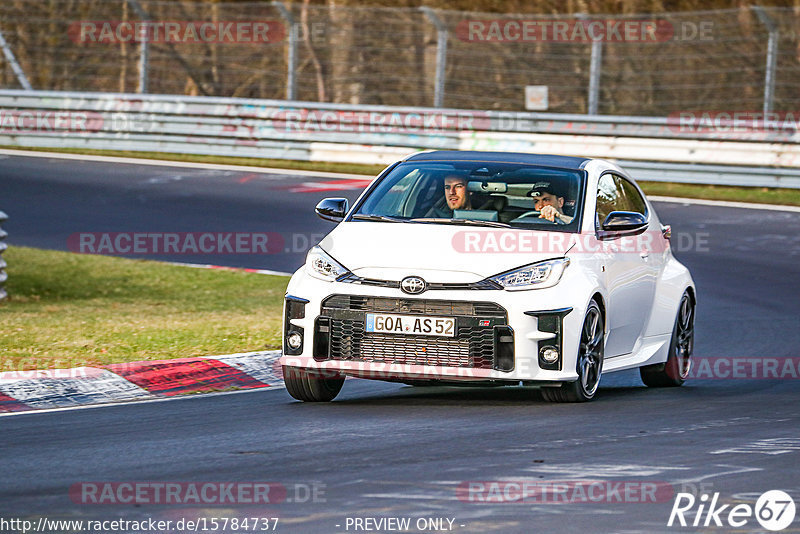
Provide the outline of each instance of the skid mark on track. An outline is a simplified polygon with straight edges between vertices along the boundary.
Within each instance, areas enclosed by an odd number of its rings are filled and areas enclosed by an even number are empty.
[[[597,465],[574,463],[572,464],[544,464],[526,468],[525,471],[537,473],[558,474],[560,478],[569,479],[576,479],[593,478],[608,479],[618,477],[647,477],[661,474],[670,471],[688,470],[690,467],[661,466],[647,465],[623,464],[616,465],[610,464],[605,465],[601,464]]]
[[[736,466],[721,464],[710,466],[708,467],[728,469],[727,470],[711,473],[691,478],[675,480],[675,484],[680,485],[698,484],[707,480],[724,476],[747,473],[754,472],[760,472],[764,469],[755,467],[743,466]]]
[[[158,176],[152,177],[147,179],[145,183],[148,184],[155,184],[153,185],[162,184],[177,182],[183,180],[184,176],[180,175],[166,175],[164,176]]]
[[[658,430],[619,435],[615,434],[595,435],[590,437],[541,441],[526,445],[493,451],[499,453],[520,453],[540,451],[542,447],[565,447],[613,443],[622,441],[690,433],[706,430],[752,424],[768,424],[785,422],[790,419],[772,419],[756,418],[748,416],[717,420],[684,426],[663,428]]]
[[[777,455],[800,451],[800,438],[787,437],[789,438],[770,438],[762,439],[736,447],[711,451],[710,454],[727,454],[731,453],[748,454],[756,454]]]

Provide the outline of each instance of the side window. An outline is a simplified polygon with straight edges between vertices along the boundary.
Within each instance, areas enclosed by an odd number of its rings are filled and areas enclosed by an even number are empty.
[[[424,217],[438,199],[443,198],[441,182],[438,178],[430,175],[423,175],[413,187],[413,191],[406,202],[402,215],[408,217]]]
[[[611,174],[606,174],[600,177],[598,184],[598,190],[596,208],[596,222],[598,225],[603,222],[608,214],[613,211],[618,210],[619,193],[614,179]]]
[[[626,211],[637,212],[646,215],[646,205],[644,200],[637,189],[632,183],[625,179],[615,175],[614,179],[617,183],[617,187],[623,207],[617,208]]]
[[[402,215],[401,211],[403,203],[407,199],[419,177],[419,172],[415,170],[396,181],[385,195],[380,200],[374,209],[376,214],[395,216]]]

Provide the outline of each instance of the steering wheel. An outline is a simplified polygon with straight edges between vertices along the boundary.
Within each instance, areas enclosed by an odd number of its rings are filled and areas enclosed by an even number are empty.
[[[536,210],[532,210],[524,213],[515,219],[521,219],[530,217],[539,218],[542,212]],[[566,222],[559,218],[555,218],[552,222],[555,224],[562,225],[566,225]],[[551,222],[547,218],[542,218],[542,221]]]

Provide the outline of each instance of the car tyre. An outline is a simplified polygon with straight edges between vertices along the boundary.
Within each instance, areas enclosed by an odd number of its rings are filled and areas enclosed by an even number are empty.
[[[688,292],[684,292],[678,309],[670,343],[668,360],[664,363],[640,367],[641,380],[649,387],[674,387],[681,386],[688,377],[691,366],[691,356],[693,351],[694,337],[694,317],[695,306]]]
[[[329,376],[302,368],[284,366],[282,367],[285,386],[290,395],[295,399],[306,402],[328,402],[334,399],[341,390],[345,380],[343,375],[334,374]]]
[[[573,382],[565,383],[558,387],[550,387],[542,388],[541,392],[544,399],[551,402],[584,402],[592,400],[596,394],[602,372],[605,339],[604,334],[604,322],[602,313],[596,301],[592,300],[587,310],[581,332],[576,369],[579,379]]]

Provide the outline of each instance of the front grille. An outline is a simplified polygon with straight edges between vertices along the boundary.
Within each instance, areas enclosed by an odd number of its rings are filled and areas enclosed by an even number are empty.
[[[486,279],[478,282],[466,283],[429,283],[426,290],[503,290],[502,286],[491,280]],[[338,278],[336,282],[350,283],[364,285],[398,289],[402,286],[399,281],[363,278],[352,273],[348,273]]]
[[[495,342],[494,327],[507,324],[506,310],[494,303],[472,302],[334,295],[323,301],[320,315],[331,319],[330,344],[329,353],[322,355],[314,354],[316,359],[325,359],[492,369],[495,363]],[[452,338],[429,336],[416,336],[365,332],[365,316],[367,312],[395,313],[413,315],[451,316],[456,318],[456,336]],[[488,321],[488,325],[481,326],[478,321]]]
[[[416,299],[355,296],[347,295],[334,295],[325,299],[322,305],[322,309],[330,309],[395,313],[421,314],[428,315],[456,315],[506,318],[505,309],[495,303]]]
[[[388,362],[423,365],[461,367],[470,361],[468,340],[401,339],[387,335],[370,335],[361,341],[361,360],[365,361]]]

